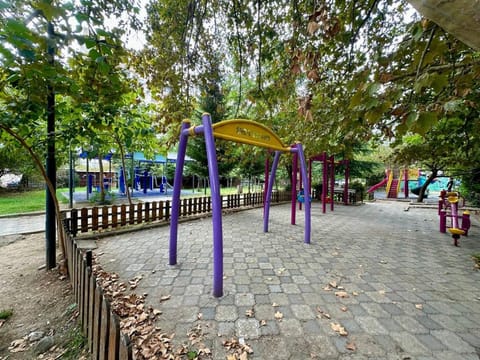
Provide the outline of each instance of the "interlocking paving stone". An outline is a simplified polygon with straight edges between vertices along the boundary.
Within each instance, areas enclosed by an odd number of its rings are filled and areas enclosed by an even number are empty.
[[[205,330],[202,341],[212,349],[214,359],[226,359],[227,352],[221,342],[235,336],[245,340],[254,350],[251,359],[398,359],[479,359],[480,335],[480,302],[477,298],[479,273],[472,268],[471,253],[480,252],[480,226],[473,216],[470,237],[460,239],[460,247],[453,247],[450,235],[438,233],[438,220],[435,209],[412,208],[405,213],[405,203],[379,201],[358,206],[336,206],[335,211],[322,214],[321,204],[312,203],[312,240],[310,246],[303,243],[303,211],[297,212],[297,226],[290,226],[290,205],[272,206],[269,233],[263,233],[262,209],[254,209],[223,216],[224,252],[224,297],[212,297],[212,237],[211,218],[180,223],[177,266],[168,266],[169,227],[161,227],[128,234],[116,235],[98,241],[99,262],[107,271],[118,272],[123,282],[142,274],[136,290],[140,294],[147,293],[146,303],[163,311],[156,324],[165,331],[175,332],[174,345],[188,344],[187,332],[196,325]],[[343,299],[335,294],[340,289],[326,288],[333,281],[342,286],[348,297]],[[341,336],[331,328],[331,323],[340,323],[348,332],[348,336]],[[355,343],[356,351],[346,349],[346,343]],[[172,296],[168,301],[158,301],[164,295]],[[283,315],[282,319],[274,318],[277,311]],[[252,317],[247,316],[247,310],[253,310]]]

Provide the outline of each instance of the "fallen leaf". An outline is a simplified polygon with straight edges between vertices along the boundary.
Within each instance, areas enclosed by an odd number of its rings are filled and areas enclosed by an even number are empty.
[[[352,293],[353,296],[357,296],[360,294],[358,292],[354,291]]]
[[[385,293],[385,290],[379,290],[379,294],[384,295],[385,295],[386,291]]]
[[[280,305],[274,302],[272,303],[272,307],[277,307]]]
[[[253,317],[254,315],[254,310],[253,308],[251,309],[246,310],[246,313],[245,313],[247,317]]]
[[[0,322],[0,329],[6,321],[7,320],[1,319]]]
[[[345,306],[344,306],[340,308],[342,312],[344,312],[348,311],[348,308]]]
[[[424,309],[423,308],[423,304],[416,304],[415,307],[420,310]]]
[[[338,291],[336,293],[335,291],[335,295],[338,297],[343,298],[348,298],[349,296],[347,292],[345,291]]]
[[[247,360],[248,358],[248,353],[246,352],[242,352],[240,355],[239,360]]]
[[[171,297],[171,295],[165,295],[161,297],[159,301],[161,302],[169,300]]]
[[[27,341],[24,339],[18,339],[12,341],[8,349],[9,351],[13,353],[26,351],[27,349]]]
[[[227,360],[238,360],[236,356],[237,355],[232,354],[234,355],[227,355]]]
[[[317,318],[325,318],[329,319],[331,318],[330,314],[327,313],[322,310],[318,307],[317,308],[317,312],[318,310],[319,314],[317,314]]]
[[[328,285],[333,288],[337,288],[338,285],[337,285],[336,281],[330,281]]]
[[[332,291],[332,287],[331,287],[328,285],[324,287],[323,290],[328,291]]]
[[[345,328],[338,323],[333,323],[333,322],[329,325],[331,325],[332,330],[336,332],[340,335],[343,336],[347,336],[348,334],[348,333]]]
[[[197,315],[197,319],[200,320],[202,320],[203,316],[203,313],[199,312]]]
[[[260,326],[266,326],[267,323],[266,320],[261,320],[260,322]]]
[[[283,315],[280,311],[276,311],[274,315],[275,319],[279,320],[283,319]]]
[[[350,342],[346,344],[346,349],[350,350],[351,351],[356,351],[356,347],[355,343],[351,342]]]

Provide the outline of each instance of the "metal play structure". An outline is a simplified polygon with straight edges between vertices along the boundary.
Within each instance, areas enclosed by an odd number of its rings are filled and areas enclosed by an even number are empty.
[[[266,192],[264,215],[264,232],[268,232],[269,212],[270,202],[275,176],[281,153],[288,152],[299,156],[304,188],[309,189],[305,158],[302,145],[298,143],[293,146],[285,146],[278,137],[268,128],[261,124],[248,120],[241,119],[227,120],[212,125],[210,114],[203,114],[201,126],[190,126],[189,120],[184,120],[181,128],[173,190],[171,219],[170,226],[169,264],[174,266],[177,262],[177,249],[178,225],[183,169],[185,160],[187,144],[189,136],[203,135],[205,139],[212,203],[213,242],[213,296],[218,297],[223,296],[223,244],[222,209],[217,159],[216,155],[215,138],[266,148],[276,151]],[[305,225],[304,242],[309,244],[311,233],[311,214],[309,201],[305,205]]]

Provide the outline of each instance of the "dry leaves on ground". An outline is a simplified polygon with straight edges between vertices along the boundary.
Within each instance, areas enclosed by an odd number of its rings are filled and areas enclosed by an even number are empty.
[[[226,350],[232,352],[227,355],[227,360],[248,360],[248,355],[253,353],[252,349],[247,343],[241,342],[235,338],[230,338],[232,339],[223,341],[223,345],[226,349]]]
[[[343,336],[347,336],[348,334],[348,333],[344,327],[341,324],[332,322],[330,325],[331,325],[332,330],[336,332],[340,335]]]

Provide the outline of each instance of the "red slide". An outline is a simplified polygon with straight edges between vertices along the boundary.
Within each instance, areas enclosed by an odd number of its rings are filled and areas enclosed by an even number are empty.
[[[366,193],[370,193],[383,186],[388,183],[388,177],[387,177],[380,182],[374,185],[366,191],[368,192]]]

